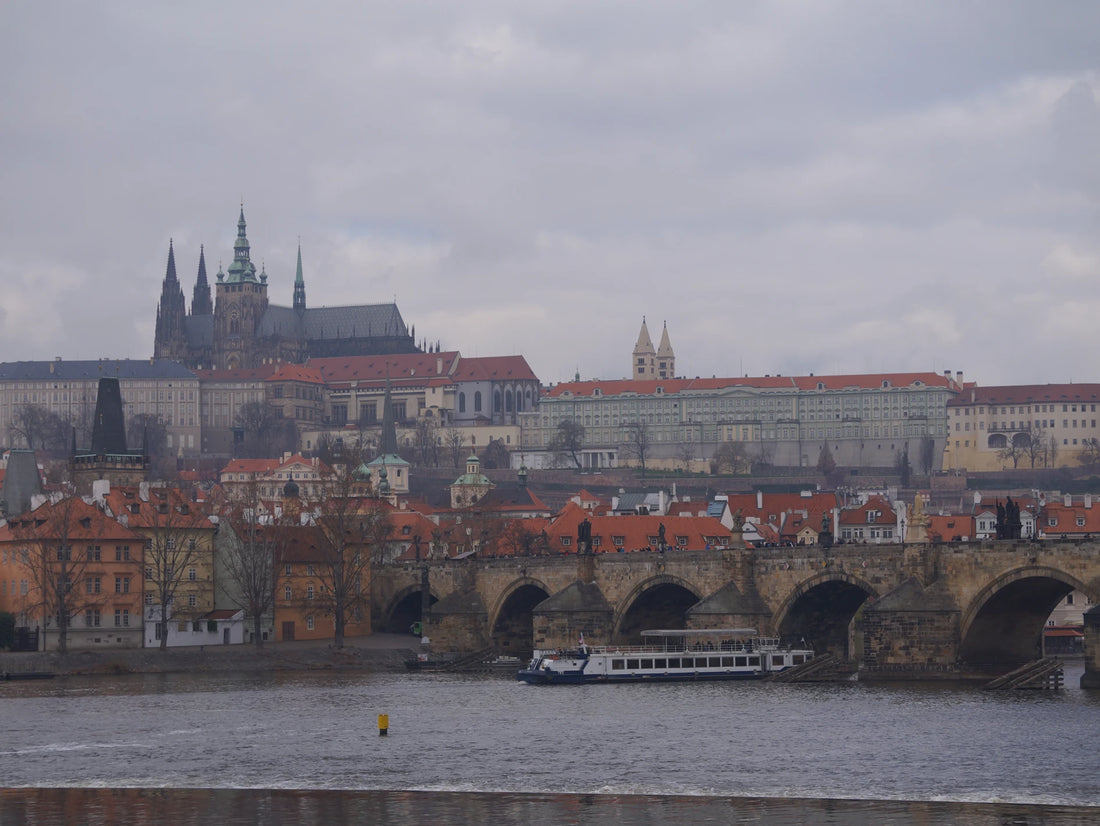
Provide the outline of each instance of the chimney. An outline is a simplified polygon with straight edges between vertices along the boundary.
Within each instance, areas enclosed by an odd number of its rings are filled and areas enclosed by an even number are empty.
[[[956,383],[961,390],[964,383],[963,371],[959,370],[961,371],[956,371]]]
[[[103,507],[105,498],[110,493],[110,480],[106,479],[99,479],[92,482],[92,498],[94,503]]]
[[[763,491],[758,489],[756,492],[756,506],[759,511],[763,509]]]
[[[436,362],[436,373],[441,375],[443,371],[443,360],[441,357],[437,357]]]
[[[1084,507],[1087,509],[1091,509],[1092,503],[1092,498],[1091,494],[1084,494]]]
[[[150,485],[148,481],[143,481],[139,483],[139,497],[142,501],[147,502],[149,501],[149,497]]]
[[[1072,496],[1070,493],[1066,493],[1063,497],[1064,506],[1068,508],[1072,506]]]
[[[982,495],[980,491],[974,491],[974,502],[975,506],[980,506],[982,498]]]

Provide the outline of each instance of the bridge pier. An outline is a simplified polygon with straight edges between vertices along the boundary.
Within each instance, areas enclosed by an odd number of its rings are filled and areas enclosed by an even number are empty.
[[[1081,688],[1100,689],[1100,605],[1097,605],[1084,614],[1085,646],[1085,670],[1080,681]]]
[[[958,676],[959,621],[960,611],[949,595],[934,587],[925,588],[916,577],[911,577],[897,588],[863,609],[860,632],[863,644],[860,671],[860,680],[949,678]]]

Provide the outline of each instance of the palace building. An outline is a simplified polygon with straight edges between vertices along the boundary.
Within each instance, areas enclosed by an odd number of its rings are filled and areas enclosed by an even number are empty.
[[[220,267],[215,279],[213,300],[207,277],[204,250],[200,248],[198,271],[189,313],[184,293],[177,277],[174,250],[170,240],[167,268],[156,316],[154,357],[178,361],[193,369],[233,370],[280,362],[302,363],[311,357],[333,357],[420,352],[395,303],[308,308],[300,245],[291,307],[268,303],[268,276],[263,269],[257,274],[246,233],[246,223],[242,206],[232,262],[225,273]]]

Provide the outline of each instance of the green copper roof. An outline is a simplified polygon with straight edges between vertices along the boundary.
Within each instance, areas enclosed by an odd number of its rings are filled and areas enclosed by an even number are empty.
[[[250,247],[246,234],[246,224],[242,206],[238,223],[238,231],[237,238],[234,244],[234,258],[228,269],[226,283],[257,282],[256,269],[250,260]]]

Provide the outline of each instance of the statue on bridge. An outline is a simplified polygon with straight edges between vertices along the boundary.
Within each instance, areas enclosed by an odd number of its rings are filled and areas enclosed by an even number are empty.
[[[589,519],[587,517],[578,524],[578,533],[577,537],[578,553],[584,553],[591,550],[592,527]]]
[[[1021,539],[1022,525],[1019,504],[1015,502],[1008,496],[1003,506],[998,499],[997,508],[996,539]]]

